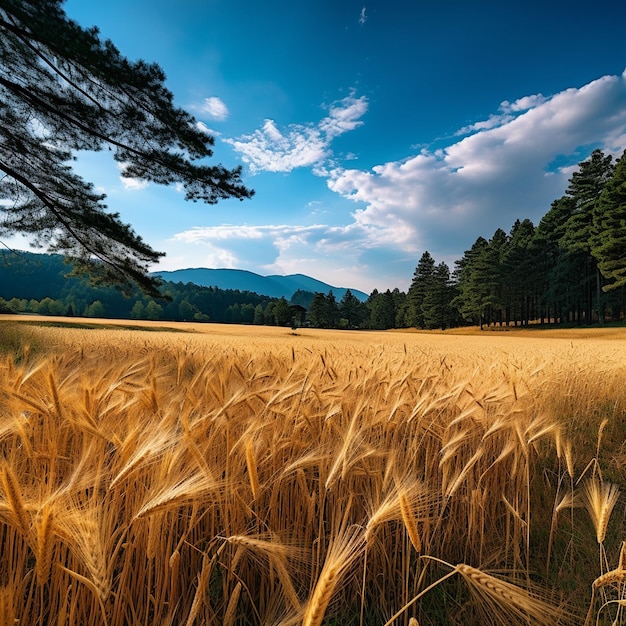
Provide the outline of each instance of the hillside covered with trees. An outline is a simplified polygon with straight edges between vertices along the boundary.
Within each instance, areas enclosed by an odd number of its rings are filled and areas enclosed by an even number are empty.
[[[332,291],[325,294],[297,290],[290,299],[273,298],[246,291],[199,286],[192,283],[164,282],[160,288],[161,298],[147,295],[138,289],[127,295],[112,287],[91,285],[85,277],[67,276],[71,269],[59,255],[4,251],[0,255],[0,296],[4,310],[42,314],[182,321],[203,321],[326,328],[382,329],[399,328],[443,329],[463,325],[527,325],[532,322],[544,324],[590,324],[623,319],[626,311],[626,157],[615,161],[597,149],[572,175],[565,194],[554,201],[536,227],[529,219],[517,220],[507,233],[499,227],[489,239],[480,236],[451,269],[443,262],[438,263],[427,250],[420,257],[408,291],[374,290],[364,303],[349,291],[338,301]]]

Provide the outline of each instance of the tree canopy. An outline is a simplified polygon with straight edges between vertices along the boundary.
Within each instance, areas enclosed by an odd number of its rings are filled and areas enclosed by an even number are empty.
[[[591,252],[598,263],[599,270],[609,283],[602,288],[607,291],[626,286],[626,150],[615,167],[613,176],[607,183],[594,207],[593,218],[595,228],[591,240],[592,247]]]
[[[173,95],[165,86],[165,76],[159,65],[125,59],[110,40],[102,40],[96,27],[85,29],[67,17],[62,7],[62,0],[0,0],[0,202],[0,237],[22,232],[33,237],[36,243],[67,255],[79,271],[87,271],[98,281],[112,281],[125,287],[134,282],[147,292],[156,293],[157,281],[147,275],[148,266],[164,255],[152,249],[114,212],[109,212],[101,194],[74,172],[70,164],[77,151],[108,149],[121,166],[123,176],[163,184],[182,184],[186,199],[212,204],[224,198],[246,199],[254,193],[241,183],[241,168],[228,169],[220,165],[207,166],[202,160],[212,155],[213,138],[200,129],[192,115],[173,104]]]

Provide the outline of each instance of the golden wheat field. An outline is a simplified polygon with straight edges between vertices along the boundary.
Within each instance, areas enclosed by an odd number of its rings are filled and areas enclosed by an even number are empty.
[[[626,335],[625,331],[485,332],[478,334],[326,331],[214,325],[96,323],[49,325],[0,320],[6,343],[0,364],[0,624],[77,626],[224,625],[259,626],[593,624],[626,623],[626,521],[622,494],[626,478]]]

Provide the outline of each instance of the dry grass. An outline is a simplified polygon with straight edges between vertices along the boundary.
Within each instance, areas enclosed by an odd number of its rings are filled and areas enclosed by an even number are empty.
[[[209,325],[180,325],[185,334],[170,330],[158,333],[119,328],[29,328],[29,335],[45,352],[0,361],[0,539],[3,558],[0,573],[0,622],[32,624],[259,624],[383,624],[396,614],[393,624],[577,623],[587,609],[605,619],[620,620],[625,562],[621,495],[626,474],[623,417],[626,413],[624,345],[619,338],[501,333],[474,335],[419,333],[359,333]],[[461,564],[442,574],[439,561]]]

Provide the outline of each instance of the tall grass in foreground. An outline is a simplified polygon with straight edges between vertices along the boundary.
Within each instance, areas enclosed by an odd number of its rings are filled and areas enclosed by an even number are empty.
[[[626,407],[623,364],[587,362],[585,354],[571,352],[543,363],[536,356],[499,353],[450,357],[415,343],[405,346],[314,343],[264,349],[246,343],[156,339],[120,332],[110,341],[82,339],[41,359],[18,363],[8,356],[0,365],[0,624],[187,625],[400,624],[556,624],[621,621],[626,562],[623,546],[623,506],[619,505],[626,458],[616,439]],[[609,448],[599,443],[599,425],[607,418],[602,434]]]

